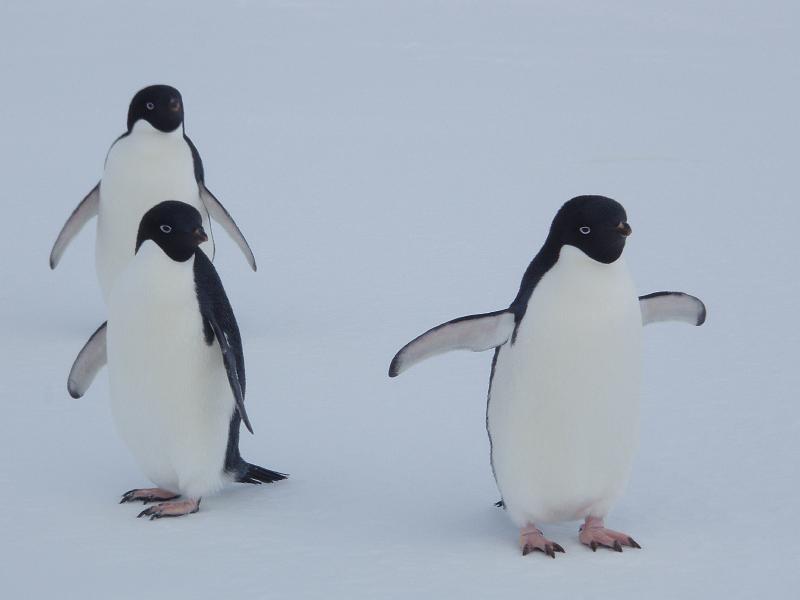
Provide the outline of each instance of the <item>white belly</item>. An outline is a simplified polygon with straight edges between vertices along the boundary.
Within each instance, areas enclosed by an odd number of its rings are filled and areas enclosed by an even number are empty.
[[[486,422],[492,442],[492,462],[497,482],[510,517],[517,525],[577,519],[591,515],[603,518],[626,484],[638,440],[641,318],[635,288],[622,258],[610,265],[599,264],[572,246],[565,246],[556,265],[541,279],[532,296],[513,345],[509,343],[500,348],[492,381]]]
[[[207,212],[201,201],[195,176],[191,152],[183,137],[181,128],[169,134],[159,132],[141,120],[129,135],[116,142],[109,153],[100,187],[100,199],[97,225],[96,266],[100,286],[107,302],[115,279],[133,256],[140,220],[146,211],[165,200],[178,200],[192,205],[202,213],[204,229],[210,234]],[[213,257],[213,241],[203,245],[204,251]]]
[[[218,344],[206,345],[203,337],[202,322],[194,290],[192,259],[184,263],[172,262],[153,242],[147,241],[121,275],[109,299],[108,339],[107,343],[112,412],[118,431],[144,473],[158,486],[195,498],[217,491],[225,482],[224,465],[230,421],[234,406]]]

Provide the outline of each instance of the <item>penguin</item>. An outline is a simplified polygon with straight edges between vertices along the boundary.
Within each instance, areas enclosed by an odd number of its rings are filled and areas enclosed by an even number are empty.
[[[458,318],[431,329],[404,346],[392,360],[388,374],[393,378],[422,360],[450,350],[494,351],[487,402],[486,425],[490,443],[490,463],[502,499],[499,503],[519,529],[522,555],[538,550],[554,558],[564,547],[546,538],[539,526],[555,522],[583,520],[578,539],[594,551],[603,546],[621,552],[623,546],[641,548],[631,536],[606,528],[604,520],[627,483],[638,441],[642,325],[662,321],[679,321],[701,326],[706,318],[706,307],[697,297],[677,292],[659,292],[639,297],[622,254],[631,231],[624,206],[604,196],[580,196],[567,201],[556,214],[544,244],[525,271],[518,293],[507,309]]]
[[[92,337],[102,337],[106,341],[112,413],[117,430],[143,472],[157,487],[131,490],[122,495],[121,503],[138,501],[146,503],[157,502],[137,515],[156,519],[194,513],[199,509],[201,498],[220,490],[227,481],[261,484],[285,479],[287,475],[245,462],[238,449],[241,422],[252,434],[253,430],[245,408],[245,369],[241,338],[237,322],[217,272],[200,246],[207,241],[201,213],[194,206],[178,201],[165,201],[148,210],[140,220],[133,257],[119,274],[108,301],[109,319]]]
[[[59,233],[50,253],[50,268],[56,268],[67,246],[92,217],[97,217],[97,233],[95,255],[97,276],[106,303],[116,277],[132,257],[139,222],[145,212],[166,198],[171,198],[188,203],[202,212],[204,229],[211,231],[208,219],[215,219],[236,242],[254,271],[257,267],[252,251],[237,225],[223,206],[205,185],[204,168],[199,152],[184,130],[184,103],[179,90],[167,85],[151,85],[137,92],[130,102],[127,120],[127,131],[115,140],[107,154],[102,179],[84,198],[74,210]],[[214,256],[214,239],[204,243],[204,249]]]

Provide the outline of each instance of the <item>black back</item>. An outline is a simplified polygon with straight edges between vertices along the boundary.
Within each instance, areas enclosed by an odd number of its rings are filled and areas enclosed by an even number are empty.
[[[243,394],[245,393],[246,383],[245,369],[241,337],[236,319],[218,273],[209,259],[199,248],[195,254],[194,273],[197,298],[203,320],[205,340],[207,344],[213,343],[215,336],[213,322],[219,326],[232,350],[233,356],[236,363],[237,377]]]
[[[204,183],[204,169],[201,157],[196,147],[190,138],[184,133],[184,139],[189,147],[192,154],[195,178],[199,185],[200,184]]]
[[[242,422],[253,433],[244,405],[244,397],[246,385],[245,366],[240,332],[233,311],[216,270],[206,255],[198,249],[195,256],[194,271],[197,297],[203,321],[205,340],[210,346],[216,339],[220,346],[228,377],[236,403],[229,425],[229,433],[224,466],[224,470],[233,476],[236,481],[255,484],[268,483],[285,479],[287,475],[246,462],[241,456],[239,448],[240,429]]]
[[[210,346],[217,339],[220,344],[228,373],[229,380],[234,376],[241,391],[241,403],[237,400],[237,408],[231,416],[225,462],[225,471],[241,476],[247,467],[241,456],[239,449],[240,428],[244,412],[243,403],[246,386],[245,366],[241,338],[237,322],[221,281],[212,263],[204,253],[198,249],[195,259],[194,270],[197,297],[203,321],[205,340]],[[232,382],[235,397],[237,396],[236,385]],[[249,420],[246,422],[249,428]]]

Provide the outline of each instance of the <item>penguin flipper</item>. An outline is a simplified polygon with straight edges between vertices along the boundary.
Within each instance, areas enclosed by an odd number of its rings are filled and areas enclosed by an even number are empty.
[[[72,240],[81,230],[87,222],[98,214],[100,195],[100,183],[98,183],[83,199],[74,210],[63,226],[52,248],[49,259],[50,268],[55,269],[59,262],[63,253]]]
[[[654,322],[673,321],[678,321],[698,326],[703,324],[706,319],[706,307],[700,299],[686,293],[662,291],[639,297],[639,301],[642,317],[642,324],[646,325]]]
[[[223,361],[238,413],[248,430],[253,434],[253,429],[246,412],[244,401],[246,383],[244,359],[241,338],[235,316],[217,272],[210,260],[201,250],[196,250],[194,268],[196,291],[200,310],[203,321],[206,344],[211,345],[216,337],[221,350]]]
[[[404,346],[395,356],[390,364],[389,377],[395,377],[413,365],[433,356],[453,350],[483,351],[502,345],[511,337],[515,326],[515,315],[509,309],[490,313],[466,316],[442,324],[422,334]]]
[[[229,213],[214,195],[208,190],[203,182],[199,182],[199,186],[201,199],[207,210],[211,219],[219,224],[237,244],[254,272],[257,270],[256,262],[252,251],[241,231]]]
[[[215,336],[220,346],[230,386],[233,393],[237,409],[245,425],[250,432],[253,433],[253,429],[251,425],[244,406],[244,392],[239,377],[238,365],[234,351],[230,344],[230,341],[226,333],[220,326],[216,319],[212,318],[209,320]]]
[[[107,362],[107,351],[106,342],[107,322],[104,322],[92,335],[83,347],[76,358],[69,373],[67,387],[71,396],[76,399],[82,397],[91,385],[98,372]]]

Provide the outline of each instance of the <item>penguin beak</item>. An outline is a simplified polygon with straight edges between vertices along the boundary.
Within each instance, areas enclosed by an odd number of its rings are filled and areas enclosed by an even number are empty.
[[[632,231],[630,225],[626,222],[621,222],[616,228],[617,230],[622,236],[627,237],[631,235]]]
[[[169,102],[169,109],[174,112],[175,112],[179,111],[181,106],[180,101],[175,98],[171,98]]]
[[[192,233],[193,237],[198,244],[205,242],[209,239],[208,238],[203,228],[198,226]]]

